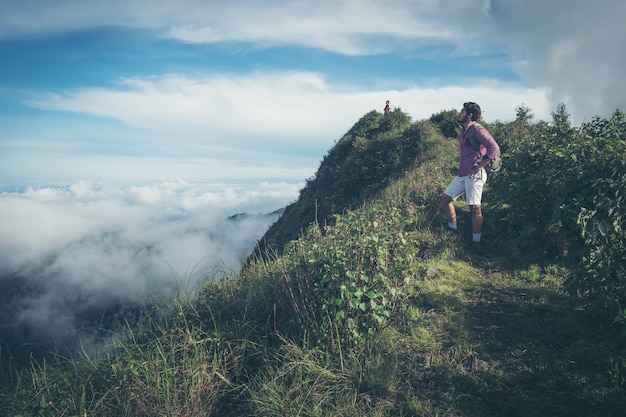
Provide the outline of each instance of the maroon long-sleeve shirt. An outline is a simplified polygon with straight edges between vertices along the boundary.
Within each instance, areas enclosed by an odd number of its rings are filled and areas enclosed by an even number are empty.
[[[475,131],[476,138],[481,144],[479,152],[476,152],[474,148],[471,146],[469,138],[469,128],[477,122],[470,122],[467,129],[464,129],[459,136],[460,160],[458,174],[460,177],[469,175],[469,172],[478,165],[482,158],[486,155],[488,158],[493,160],[500,151],[499,146],[488,131],[481,125],[477,124]]]

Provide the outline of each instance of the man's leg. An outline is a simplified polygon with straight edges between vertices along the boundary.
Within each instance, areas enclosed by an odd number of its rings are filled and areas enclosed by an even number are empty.
[[[457,217],[453,202],[457,198],[466,192],[466,185],[464,179],[457,176],[440,196],[443,209],[445,213],[448,222],[448,226],[453,230],[457,230]]]
[[[481,205],[471,205],[470,208],[472,221],[472,225],[473,241],[476,242],[480,242],[482,230],[483,222],[483,218],[481,209]]]
[[[467,203],[470,209],[472,221],[472,241],[476,243],[480,243],[483,225],[483,217],[481,209],[482,191],[487,178],[486,173],[483,168],[478,178],[472,178],[466,184],[468,188],[466,191],[467,195]]]
[[[445,193],[441,193],[441,198],[442,206],[448,222],[449,227],[456,230],[456,224],[457,218],[455,209],[453,203],[453,199]]]

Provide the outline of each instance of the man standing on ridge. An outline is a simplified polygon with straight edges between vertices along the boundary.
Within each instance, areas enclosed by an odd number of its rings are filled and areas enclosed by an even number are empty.
[[[459,137],[460,162],[457,175],[441,196],[442,205],[447,218],[449,228],[456,232],[457,228],[457,217],[453,202],[463,194],[466,194],[466,203],[470,208],[472,224],[472,242],[475,249],[480,250],[480,245],[483,222],[483,218],[481,210],[482,191],[487,179],[485,167],[491,160],[495,159],[500,150],[497,143],[486,129],[476,122],[481,119],[481,110],[478,104],[471,102],[466,102],[458,116],[458,122],[462,124],[463,128]],[[474,135],[480,145],[478,153],[471,144],[470,135]]]

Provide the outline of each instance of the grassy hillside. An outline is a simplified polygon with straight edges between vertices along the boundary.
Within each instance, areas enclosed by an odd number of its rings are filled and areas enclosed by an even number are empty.
[[[626,122],[623,112],[576,128],[571,127],[564,107],[558,107],[551,122],[531,123],[530,109],[520,108],[514,123],[485,123],[502,145],[506,169],[490,178],[485,196],[484,253],[475,256],[469,252],[469,214],[463,204],[458,204],[461,234],[448,233],[439,205],[439,194],[453,177],[457,161],[453,111],[445,111],[414,123],[398,109],[389,116],[369,112],[329,151],[315,177],[308,181],[297,202],[286,209],[239,275],[207,284],[200,294],[178,299],[174,306],[163,306],[138,328],[131,326],[115,351],[101,357],[76,360],[53,357],[19,370],[8,361],[1,372],[0,415],[17,416],[614,416],[622,415],[626,397],[626,330],[624,210]]]
[[[414,166],[416,159],[421,152],[420,147],[422,131],[417,125],[412,125],[410,117],[398,108],[388,114],[372,111],[362,117],[336,144],[323,159],[314,177],[308,180],[300,193],[298,200],[286,207],[285,212],[260,241],[256,255],[281,253],[286,243],[299,237],[309,224],[316,222],[322,225],[334,223],[333,215],[340,214],[349,209],[357,209],[375,196],[406,170]]]

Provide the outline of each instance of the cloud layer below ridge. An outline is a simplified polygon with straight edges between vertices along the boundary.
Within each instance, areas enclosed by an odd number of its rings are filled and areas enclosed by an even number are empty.
[[[195,291],[203,281],[235,274],[258,240],[279,215],[270,213],[287,204],[297,194],[298,184],[260,184],[255,192],[221,184],[164,183],[124,188],[114,187],[100,183],[81,182],[66,188],[27,189],[22,192],[0,194],[0,217],[5,225],[0,231],[0,285],[4,286],[16,279],[21,280],[20,288],[31,288],[4,302],[11,306],[12,326],[27,328],[32,335],[61,342],[64,336],[75,337],[80,325],[80,312],[91,308],[104,311],[111,306],[144,304],[157,299],[169,300],[178,291]],[[246,207],[249,215],[228,219],[229,215],[241,212]]]

